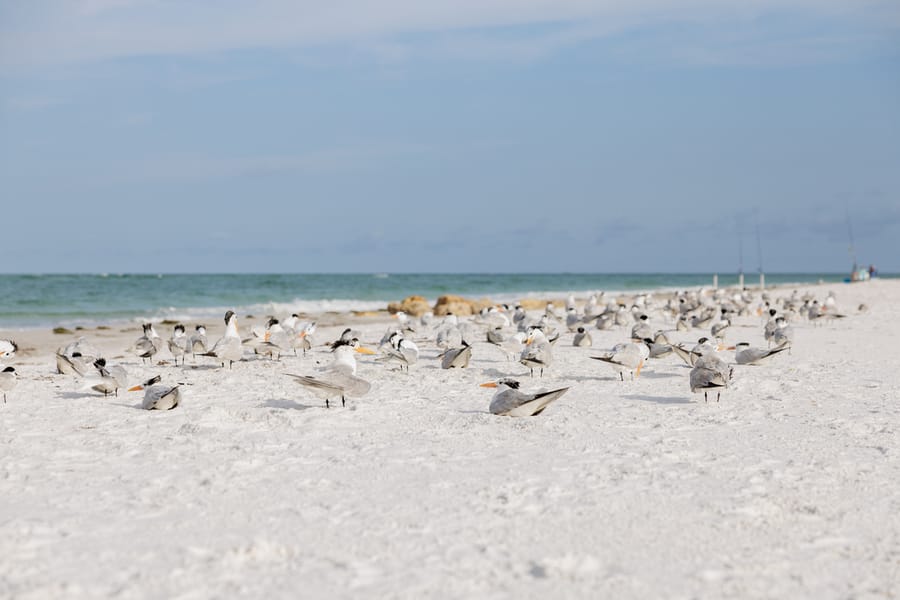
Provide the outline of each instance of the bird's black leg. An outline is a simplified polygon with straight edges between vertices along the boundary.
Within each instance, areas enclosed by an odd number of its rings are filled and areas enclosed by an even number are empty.
[[[342,402],[342,407],[345,406],[345,399],[343,395],[342,396],[341,398]]]
[[[620,380],[624,382],[624,377],[623,372],[620,371]]]
[[[704,396],[705,402],[708,402],[707,391],[704,391]]]
[[[720,392],[717,392],[717,403],[719,402],[720,398]]]
[[[326,398],[326,408],[330,408],[329,399]]]

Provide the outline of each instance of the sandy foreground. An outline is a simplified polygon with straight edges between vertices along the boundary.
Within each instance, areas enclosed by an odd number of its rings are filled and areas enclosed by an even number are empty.
[[[478,337],[469,369],[441,370],[434,344],[420,340],[421,358],[408,374],[360,355],[359,374],[373,382],[368,396],[329,409],[284,373],[310,374],[331,358],[325,347],[277,361],[249,356],[228,370],[205,358],[181,365],[145,365],[123,352],[139,334],[136,328],[79,331],[127,369],[134,384],[160,373],[165,382],[185,382],[183,405],[166,412],[142,410],[140,392],[110,397],[80,391],[73,377],[56,374],[53,350],[75,338],[42,331],[4,332],[26,350],[13,360],[20,382],[0,407],[0,598],[102,597],[201,598],[215,597],[406,598],[610,597],[875,598],[900,596],[900,296],[900,280],[878,280],[867,283],[800,287],[822,299],[831,289],[848,317],[816,326],[798,320],[794,347],[761,366],[736,366],[733,383],[717,405],[689,392],[688,368],[675,356],[649,362],[638,379],[622,381],[606,364],[589,359],[628,337],[630,330],[592,331],[594,348],[576,348],[566,331],[554,347],[554,366],[541,380]],[[536,418],[507,418],[488,413],[492,391],[477,384],[505,375],[518,375],[525,391],[571,386],[570,391]],[[363,341],[374,349],[390,318],[334,318],[316,333],[317,344],[336,339],[345,323],[363,332]],[[740,318],[725,339],[765,346],[760,318]],[[672,340],[693,343],[709,330],[672,333]],[[222,321],[207,324],[211,343],[225,330]],[[674,323],[653,318],[654,328],[672,329]],[[172,329],[157,326],[164,339]]]

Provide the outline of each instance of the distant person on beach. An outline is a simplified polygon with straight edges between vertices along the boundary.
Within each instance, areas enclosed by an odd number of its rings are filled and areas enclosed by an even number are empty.
[[[869,264],[868,271],[870,278],[877,276],[877,269],[873,264]]]

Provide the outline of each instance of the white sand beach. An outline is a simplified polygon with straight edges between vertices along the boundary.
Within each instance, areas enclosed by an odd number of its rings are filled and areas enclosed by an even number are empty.
[[[887,598],[900,596],[900,325],[900,280],[878,281],[799,287],[821,300],[832,290],[845,317],[815,324],[796,318],[793,348],[758,366],[735,365],[733,379],[717,404],[689,391],[689,368],[675,356],[649,360],[635,381],[590,358],[629,338],[631,326],[590,330],[594,347],[574,347],[563,315],[550,369],[541,379],[485,341],[484,328],[476,325],[471,363],[464,369],[441,370],[431,329],[416,335],[421,359],[406,372],[359,354],[358,374],[373,384],[368,395],[329,408],[285,373],[310,374],[332,358],[325,343],[337,338],[346,324],[360,331],[363,344],[374,349],[392,318],[334,315],[320,325],[310,354],[273,360],[252,355],[223,370],[213,358],[198,357],[176,367],[165,349],[158,355],[168,364],[151,366],[124,352],[140,333],[138,328],[80,331],[110,358],[128,368],[130,386],[160,374],[164,383],[184,382],[181,406],[167,412],[141,410],[142,393],[120,391],[117,397],[82,391],[73,376],[57,374],[53,351],[75,338],[42,331],[1,331],[0,339],[15,338],[21,350],[9,363],[18,371],[18,383],[0,406],[0,597],[11,598],[570,598]],[[492,392],[478,385],[503,376],[516,376],[524,391],[572,387],[538,417],[511,418],[488,413]],[[754,314],[737,318],[724,340],[765,347],[762,318]],[[650,310],[652,326],[691,346],[710,330],[675,331],[672,318]],[[211,343],[225,331],[222,320],[207,324]],[[771,298],[787,296],[793,288],[770,289]],[[164,340],[172,327],[156,326]]]

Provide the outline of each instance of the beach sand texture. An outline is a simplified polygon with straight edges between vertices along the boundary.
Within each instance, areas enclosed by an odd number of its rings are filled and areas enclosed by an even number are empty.
[[[734,366],[734,380],[717,404],[689,391],[689,369],[675,356],[649,361],[636,381],[624,378],[593,357],[628,338],[631,329],[591,330],[593,348],[575,348],[563,324],[550,370],[540,379],[477,334],[469,368],[442,370],[434,343],[420,342],[421,358],[407,373],[359,354],[358,374],[373,383],[368,396],[329,408],[284,373],[309,374],[331,358],[323,343],[337,338],[346,322],[362,332],[362,342],[374,349],[391,320],[383,316],[339,319],[318,329],[315,348],[306,357],[248,358],[223,371],[212,358],[188,359],[186,366],[150,365],[123,353],[139,334],[138,328],[79,331],[128,368],[130,386],[161,373],[164,383],[184,382],[182,405],[168,412],[140,410],[142,394],[121,392],[115,397],[80,391],[73,377],[56,374],[53,351],[73,338],[42,332],[0,332],[0,338],[14,337],[23,350],[13,361],[19,382],[0,409],[0,598],[102,597],[205,598],[214,597],[415,598],[886,597],[900,597],[900,364],[900,280],[877,280],[864,284],[803,286],[821,300],[832,289],[846,318],[815,325],[797,320],[793,348],[758,366]],[[477,385],[507,375],[517,376],[525,391],[572,387],[537,418],[507,418],[488,413],[492,392]],[[725,340],[766,347],[759,316],[738,318]],[[709,329],[670,333],[672,340],[692,344]],[[207,324],[211,343],[225,331],[222,321]],[[674,331],[674,321],[653,317],[653,327]],[[773,297],[787,295],[792,287],[769,291]],[[165,340],[172,328],[156,325]]]

